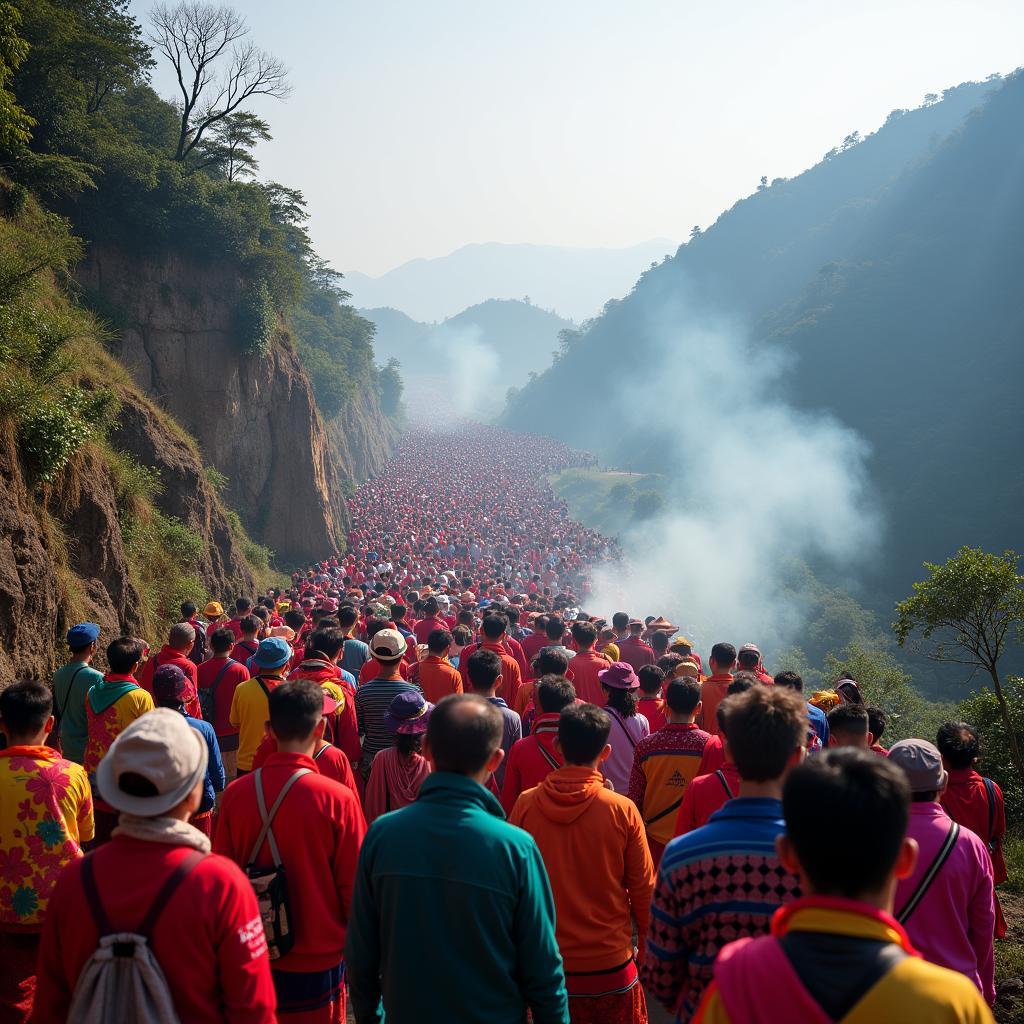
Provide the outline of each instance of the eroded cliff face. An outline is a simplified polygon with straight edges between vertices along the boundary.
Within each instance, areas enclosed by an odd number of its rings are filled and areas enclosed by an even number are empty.
[[[377,401],[361,389],[339,416],[326,423],[333,457],[344,477],[359,485],[378,473],[386,463],[397,437],[397,430],[382,412]]]
[[[60,660],[65,632],[76,621],[91,620],[102,626],[104,643],[121,634],[143,635],[142,599],[133,577],[119,514],[117,487],[102,449],[87,444],[49,486],[32,488],[22,472],[11,424],[0,425],[0,679],[49,676]],[[119,418],[108,434],[110,444],[159,471],[165,490],[153,500],[159,510],[178,519],[202,540],[202,553],[195,570],[210,595],[251,593],[256,583],[196,452],[149,403],[130,391],[122,391]]]
[[[115,323],[111,352],[128,367],[141,389],[176,418],[197,441],[205,461],[227,477],[224,499],[238,511],[253,537],[273,549],[283,561],[299,563],[326,556],[342,547],[348,522],[341,477],[350,467],[357,480],[372,470],[381,450],[367,438],[375,432],[370,424],[364,432],[365,443],[339,443],[349,432],[341,426],[332,443],[321,419],[307,376],[283,331],[265,358],[242,356],[233,330],[241,284],[236,272],[226,267],[199,267],[172,254],[141,260],[95,246],[77,270],[78,281]],[[132,450],[127,433],[121,441]]]

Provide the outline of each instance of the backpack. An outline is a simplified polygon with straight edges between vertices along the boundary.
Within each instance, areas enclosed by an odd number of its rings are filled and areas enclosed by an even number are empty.
[[[268,814],[262,784],[262,767],[254,772],[257,801],[263,825],[251,852],[245,872],[255,892],[267,943],[270,961],[274,961],[286,955],[294,947],[295,937],[290,912],[287,879],[272,828],[273,819],[292,785],[302,776],[310,773],[310,769],[299,769],[286,781]],[[264,841],[268,842],[273,860],[273,868],[260,868],[254,864]]]
[[[117,932],[112,928],[104,910],[97,890],[91,854],[83,859],[82,880],[87,901],[99,931],[99,944],[83,968],[76,983],[67,1020],[68,1024],[101,1024],[106,1021],[121,1020],[139,1024],[180,1024],[166,978],[149,945],[158,918],[180,884],[205,855],[194,850],[175,869],[162,886],[139,927],[135,931]]]
[[[196,666],[201,665],[206,658],[207,650],[207,628],[205,624],[193,619],[188,622],[192,625],[195,631],[195,640],[188,657]]]
[[[207,687],[200,687],[197,692],[203,719],[211,723],[215,721],[215,710],[216,706],[215,695],[221,681],[226,672],[231,666],[239,663],[229,657],[218,673],[211,685]]]

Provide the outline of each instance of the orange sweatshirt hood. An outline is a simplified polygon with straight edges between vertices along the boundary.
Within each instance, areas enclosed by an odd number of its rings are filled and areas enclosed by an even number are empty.
[[[567,823],[574,821],[584,813],[604,786],[604,778],[600,772],[589,767],[565,766],[550,773],[538,787],[535,806],[546,817],[553,821]]]

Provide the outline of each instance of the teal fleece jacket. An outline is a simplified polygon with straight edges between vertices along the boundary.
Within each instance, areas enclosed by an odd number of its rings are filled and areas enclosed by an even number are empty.
[[[423,1024],[436,1021],[463,1024],[523,1024],[529,1007],[535,1024],[569,1024],[569,1015],[562,962],[555,938],[555,912],[547,874],[537,846],[529,834],[507,823],[497,798],[473,780],[442,771],[428,776],[415,803],[377,819],[370,827],[361,850],[348,929],[345,961],[356,1024],[392,1024]]]

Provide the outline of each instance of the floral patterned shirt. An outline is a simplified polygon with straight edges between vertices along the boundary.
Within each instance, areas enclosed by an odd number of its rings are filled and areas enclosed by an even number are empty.
[[[82,844],[92,839],[94,834],[92,799],[86,773],[82,767],[61,757],[60,752],[45,746],[13,746],[0,751],[0,930],[40,930],[55,882],[66,864],[82,855]]]

